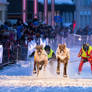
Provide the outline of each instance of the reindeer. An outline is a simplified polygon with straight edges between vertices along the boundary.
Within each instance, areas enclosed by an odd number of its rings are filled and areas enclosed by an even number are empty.
[[[60,64],[63,63],[64,65],[63,76],[66,77],[67,77],[67,69],[68,61],[70,58],[70,52],[68,48],[67,49],[66,44],[59,44],[57,49],[56,52],[57,66],[57,74],[60,74]]]
[[[37,73],[37,77],[39,73],[39,69],[40,71],[44,65],[44,70],[46,70],[46,67],[48,63],[48,56],[44,49],[43,50],[43,46],[41,45],[37,45],[36,48],[36,50],[34,54],[34,66],[33,73]]]

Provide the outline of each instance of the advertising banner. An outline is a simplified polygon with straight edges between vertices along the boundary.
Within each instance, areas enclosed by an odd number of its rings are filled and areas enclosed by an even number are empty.
[[[2,63],[3,53],[3,47],[4,46],[0,45],[0,65]]]

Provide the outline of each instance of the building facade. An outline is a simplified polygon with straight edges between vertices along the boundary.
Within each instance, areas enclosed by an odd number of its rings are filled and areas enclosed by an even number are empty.
[[[61,23],[63,26],[67,26],[71,25],[74,19],[74,17],[75,5],[73,3],[72,5],[68,4],[56,4],[55,7],[55,14],[53,15],[61,17]],[[48,13],[50,17],[48,17],[49,25],[51,21],[50,16],[51,18],[51,11],[49,9],[49,13]],[[58,24],[56,21],[55,24]]]
[[[0,24],[4,23],[7,17],[7,5],[10,4],[6,1],[8,0],[0,0]]]
[[[74,19],[74,17],[75,5],[72,3],[70,4],[63,1],[64,2],[58,3],[60,4],[55,3],[55,12],[54,16],[60,16],[62,19],[62,23],[65,24],[71,24]],[[8,0],[9,4],[10,3],[8,7],[8,18],[9,20],[13,20],[13,21],[17,19],[18,18],[22,18],[22,0],[18,1],[20,0]],[[32,20],[33,18],[33,0],[27,0],[27,20]],[[44,4],[40,2],[38,2],[38,17],[40,21],[44,21]],[[48,17],[49,15],[48,20],[48,24],[51,25],[51,3],[48,3]],[[71,2],[73,1],[69,0],[67,1],[71,1]],[[56,1],[58,0],[54,0]],[[16,4],[17,2],[17,6]]]
[[[64,26],[68,26],[71,25],[74,20],[74,13],[76,8],[74,3],[70,0],[72,3],[71,4],[68,2],[66,3],[65,1],[61,2],[59,4],[58,3],[55,3],[55,11],[54,11],[54,16],[58,18],[58,20],[55,21],[55,25],[60,23],[61,20],[61,24],[63,24]],[[48,24],[51,25],[51,3],[48,4]],[[41,11],[40,11],[41,13],[40,13],[40,20],[43,21],[44,18],[44,16],[43,16],[43,11],[40,9]],[[57,0],[55,0],[56,2]],[[69,0],[68,1],[69,1]],[[44,7],[43,7],[44,8]],[[61,18],[61,19],[60,19]],[[59,21],[60,20],[60,21]]]
[[[91,27],[92,23],[92,1],[90,0],[74,0],[76,7],[75,15],[76,25],[76,29],[83,28],[85,28],[87,26]]]

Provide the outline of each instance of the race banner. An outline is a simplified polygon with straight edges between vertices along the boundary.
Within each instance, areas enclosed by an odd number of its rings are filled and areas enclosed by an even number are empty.
[[[2,64],[3,52],[3,47],[4,46],[0,45],[0,64]]]

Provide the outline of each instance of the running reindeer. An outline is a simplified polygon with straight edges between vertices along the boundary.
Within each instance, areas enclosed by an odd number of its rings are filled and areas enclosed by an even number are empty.
[[[70,58],[70,52],[68,48],[67,49],[66,44],[59,44],[56,52],[57,66],[57,74],[60,74],[60,63],[63,63],[64,65],[63,76],[66,77],[67,77],[67,69],[68,61]]]
[[[46,67],[48,63],[48,56],[44,49],[43,50],[43,46],[42,45],[38,45],[37,44],[36,49],[34,56],[34,68],[33,73],[37,73],[37,77],[39,73],[39,69],[40,71],[44,65],[44,70],[46,70]]]

